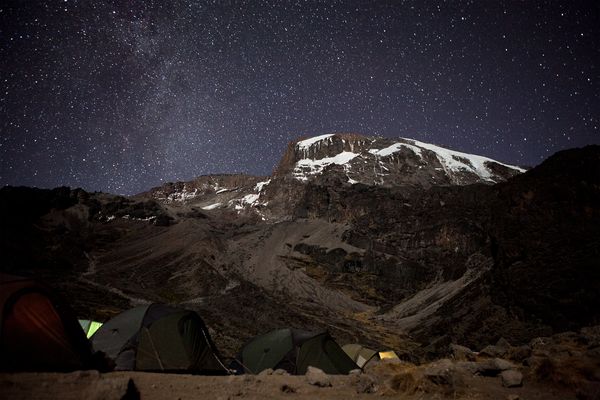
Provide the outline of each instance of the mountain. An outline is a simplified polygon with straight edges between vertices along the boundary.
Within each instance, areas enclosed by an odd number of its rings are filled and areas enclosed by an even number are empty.
[[[455,151],[410,139],[393,139],[366,137],[356,134],[327,134],[290,143],[272,177],[254,177],[243,175],[223,175],[203,176],[189,182],[169,183],[140,195],[144,198],[152,198],[166,204],[181,203],[194,204],[202,210],[233,209],[239,212],[250,209],[264,219],[286,219],[290,205],[300,198],[307,183],[318,184],[329,186],[362,185],[388,187],[412,187],[426,189],[435,186],[470,185],[478,183],[489,184],[500,182],[526,171],[520,167],[508,165],[485,157]]]
[[[415,185],[423,187],[438,185],[464,185],[476,183],[495,183],[525,171],[519,167],[507,165],[491,159],[475,155],[463,153],[410,139],[401,139],[372,138],[354,134],[327,134],[303,140],[290,144],[275,172],[275,176],[290,175],[301,181],[315,179],[324,174],[330,174],[335,171],[349,183],[353,184],[380,185],[386,186]]]
[[[600,253],[600,146],[592,146],[560,152],[528,171],[478,156],[464,154],[408,139],[393,140],[336,133],[291,143],[272,177],[220,175],[164,185],[129,198],[62,188],[47,190],[7,187],[0,190],[0,247],[3,271],[40,276],[67,295],[82,317],[105,318],[129,306],[150,301],[176,303],[199,311],[210,327],[221,350],[232,356],[248,337],[285,325],[309,329],[329,329],[342,342],[360,342],[374,346],[395,348],[404,358],[417,359],[445,354],[451,341],[479,348],[502,337],[517,345],[533,338],[600,323]]]

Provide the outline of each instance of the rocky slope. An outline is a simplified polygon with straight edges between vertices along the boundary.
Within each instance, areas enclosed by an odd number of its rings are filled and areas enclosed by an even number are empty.
[[[375,347],[391,347],[411,360],[444,354],[452,341],[480,348],[502,336],[514,344],[526,343],[534,337],[599,323],[600,255],[600,148],[596,146],[561,152],[528,172],[481,157],[463,154],[407,139],[390,140],[348,135],[333,135],[292,143],[272,177],[233,175],[201,177],[191,182],[169,184],[129,198],[62,188],[50,191],[25,188],[0,189],[2,269],[14,273],[38,275],[67,294],[81,316],[102,319],[132,305],[150,301],[170,302],[198,310],[213,330],[215,340],[227,355],[233,355],[248,337],[285,325],[308,329],[327,328],[343,343],[359,341]]]

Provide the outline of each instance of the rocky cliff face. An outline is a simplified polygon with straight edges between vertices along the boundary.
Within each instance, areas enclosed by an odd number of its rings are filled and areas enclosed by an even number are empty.
[[[373,319],[395,325],[399,330],[408,330],[426,344],[434,338],[442,341],[434,345],[443,347],[451,339],[479,346],[492,335],[509,337],[515,341],[526,341],[529,337],[598,322],[598,314],[588,307],[599,300],[595,294],[599,281],[598,247],[599,234],[594,226],[598,223],[600,161],[597,147],[561,153],[531,171],[496,186],[437,187],[425,191],[363,187],[362,190],[332,190],[331,187],[316,186],[307,194],[305,214],[334,221],[351,220],[352,228],[346,232],[345,242],[367,250],[364,257],[353,257],[352,269],[361,268],[376,275],[375,284],[351,285],[358,290],[363,287],[374,288],[393,304],[388,311],[381,312]],[[343,272],[331,271],[330,276],[343,276]],[[380,312],[389,309],[387,304],[381,305]]]
[[[406,357],[443,353],[451,341],[479,348],[503,336],[516,345],[537,336],[599,323],[600,253],[600,147],[594,146],[559,153],[537,167],[521,175],[518,169],[474,156],[464,156],[415,141],[376,139],[352,135],[333,135],[292,143],[273,177],[225,176],[201,177],[191,182],[170,184],[130,198],[65,189],[50,191],[21,188],[0,189],[3,270],[15,273],[36,273],[68,294],[82,316],[104,318],[133,304],[151,301],[169,302],[198,310],[215,332],[214,338],[227,354],[234,354],[246,338],[279,326],[331,329],[341,342],[357,341],[376,346],[395,348]],[[345,153],[350,162],[325,164],[322,160],[337,159]]]

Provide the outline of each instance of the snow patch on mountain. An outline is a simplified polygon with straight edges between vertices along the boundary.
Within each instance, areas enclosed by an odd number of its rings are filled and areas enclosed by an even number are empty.
[[[158,196],[157,198],[160,200],[164,200],[167,202],[184,202],[190,199],[197,197],[199,192],[197,188],[192,191],[189,190],[184,186],[183,190],[178,192],[174,192],[170,194],[165,197]]]
[[[155,220],[158,217],[156,216],[151,216],[144,218],[132,217],[129,214],[125,215],[124,215],[120,218],[135,221],[142,221],[147,222]]]
[[[334,136],[334,134],[326,134],[324,135],[316,136],[308,139],[297,142],[296,146],[301,150],[305,150],[309,148],[314,144],[323,140],[330,137]]]
[[[221,206],[223,204],[221,203],[215,203],[210,205],[202,207],[200,207],[204,210],[212,210],[217,208]]]
[[[422,155],[421,151],[422,149],[418,147],[409,144],[403,143],[396,143],[383,149],[370,149],[369,152],[370,153],[377,156],[384,157],[388,156],[401,150],[403,147],[412,150],[416,155],[420,156]]]
[[[322,173],[323,169],[331,164],[344,165],[346,166],[349,162],[359,155],[359,154],[344,151],[333,157],[327,157],[316,160],[305,158],[298,161],[293,172],[294,178],[304,181],[308,180],[308,176]]]
[[[270,184],[271,180],[270,178],[269,180],[260,182],[257,183],[254,190],[260,193],[264,188],[266,186]]]
[[[233,199],[228,202],[228,206],[233,208],[238,212],[247,208],[255,208],[261,206],[265,206],[269,203],[264,203],[259,202],[261,194],[259,193],[251,193],[253,194],[248,194],[238,199]]]
[[[467,171],[472,172],[484,179],[492,182],[496,182],[492,178],[492,174],[485,164],[489,162],[499,164],[509,168],[517,170],[520,172],[526,172],[522,168],[501,163],[495,160],[485,157],[456,151],[450,150],[445,148],[411,139],[402,139],[413,142],[418,147],[434,152],[440,162],[445,169],[455,172]]]
[[[248,194],[241,199],[241,202],[244,204],[251,205],[255,204],[258,200],[260,195],[258,194]]]

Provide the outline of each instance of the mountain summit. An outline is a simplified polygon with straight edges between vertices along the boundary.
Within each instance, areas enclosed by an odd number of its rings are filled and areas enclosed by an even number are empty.
[[[317,178],[321,174],[337,173],[344,177],[346,182],[353,184],[358,183],[389,186],[414,185],[425,187],[440,185],[463,185],[477,183],[498,183],[526,170],[519,167],[505,164],[486,157],[450,150],[442,147],[412,139],[402,138],[395,139],[368,137],[356,134],[327,134],[294,142],[290,144],[275,172],[276,176],[289,175],[301,181],[306,181]]]

